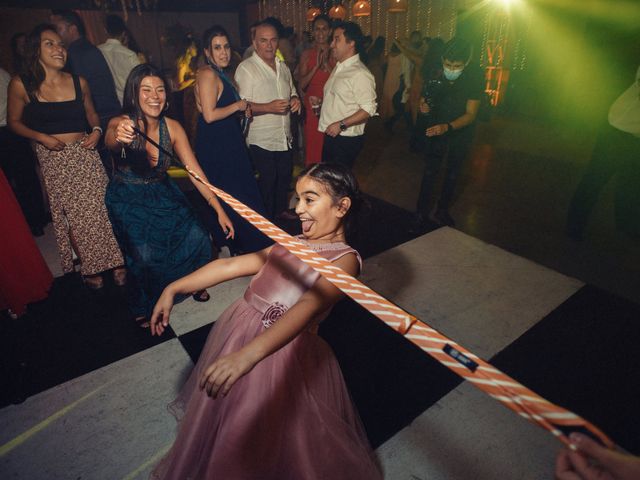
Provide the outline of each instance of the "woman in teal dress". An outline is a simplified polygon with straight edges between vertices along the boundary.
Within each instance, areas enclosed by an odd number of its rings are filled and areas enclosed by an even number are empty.
[[[124,253],[130,276],[129,299],[131,311],[141,326],[148,326],[147,320],[157,299],[166,285],[204,265],[212,259],[210,239],[184,195],[166,173],[170,163],[170,154],[174,154],[188,167],[206,180],[206,176],[200,167],[191,149],[185,132],[178,122],[164,116],[166,105],[166,84],[158,69],[148,64],[142,64],[133,69],[126,83],[124,97],[124,115],[111,120],[105,136],[106,145],[112,150],[118,168],[108,186],[105,200],[116,237]],[[217,214],[219,223],[229,239],[234,236],[234,227],[214,194],[203,185],[192,178],[193,183]],[[134,132],[134,126],[163,148],[158,148]],[[194,293],[194,299],[201,301],[208,299],[206,291]]]
[[[245,124],[251,115],[249,104],[240,98],[232,81],[224,70],[230,64],[231,52],[228,35],[222,26],[213,26],[203,33],[204,56],[207,63],[199,69],[196,76],[195,91],[196,104],[199,111],[195,147],[198,160],[213,185],[225,191],[264,216],[264,206],[250,162],[240,120]],[[261,250],[272,244],[271,240],[224,204],[223,208],[232,220],[236,230],[236,234],[234,240],[226,239],[218,229],[211,231],[217,246],[227,245],[232,253],[250,253]]]

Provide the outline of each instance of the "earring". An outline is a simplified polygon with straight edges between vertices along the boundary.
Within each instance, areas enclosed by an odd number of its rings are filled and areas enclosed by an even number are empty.
[[[163,111],[166,111],[164,112],[168,111],[169,107],[169,101],[166,101],[165,104]]]

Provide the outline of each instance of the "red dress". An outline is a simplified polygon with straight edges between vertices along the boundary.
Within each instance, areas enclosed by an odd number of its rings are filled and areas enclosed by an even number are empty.
[[[309,96],[316,96],[322,99],[324,86],[329,78],[331,71],[325,71],[319,68],[311,79],[305,92],[304,102],[305,110],[305,124],[304,128],[305,142],[305,167],[321,162],[324,134],[318,131],[319,118],[313,112],[309,100]],[[308,50],[307,71],[313,69],[317,62],[318,50],[314,48]],[[330,67],[334,67],[334,62],[330,61]]]
[[[33,238],[11,188],[2,170],[0,170],[0,223],[3,233],[0,239],[0,311],[9,308],[17,315],[25,313],[27,304],[46,298],[53,279],[52,275],[43,258]]]

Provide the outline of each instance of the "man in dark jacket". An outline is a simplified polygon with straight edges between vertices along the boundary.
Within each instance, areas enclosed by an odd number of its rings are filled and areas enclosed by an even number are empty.
[[[442,59],[442,71],[436,79],[426,82],[419,108],[420,114],[428,116],[426,132],[425,159],[426,163],[417,204],[416,224],[415,229],[421,229],[429,212],[430,201],[434,200],[437,204],[433,217],[436,222],[445,225],[454,226],[454,221],[448,211],[454,196],[458,176],[472,143],[475,123],[484,89],[484,83],[481,70],[471,64],[472,49],[469,44],[453,37],[446,45]],[[445,168],[443,185],[439,195],[434,194],[436,181],[443,166]]]

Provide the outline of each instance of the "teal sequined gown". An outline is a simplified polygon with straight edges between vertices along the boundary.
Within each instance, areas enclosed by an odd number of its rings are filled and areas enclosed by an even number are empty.
[[[211,260],[211,244],[208,234],[201,224],[187,199],[167,173],[171,158],[160,150],[156,167],[149,167],[146,151],[127,148],[127,159],[118,159],[117,171],[108,185],[105,200],[116,237],[124,255],[129,274],[128,297],[133,316],[150,316],[154,306],[162,291],[169,283],[196,270]],[[166,122],[163,117],[160,122],[159,143],[166,151],[173,152]],[[184,300],[184,296],[176,300]]]

